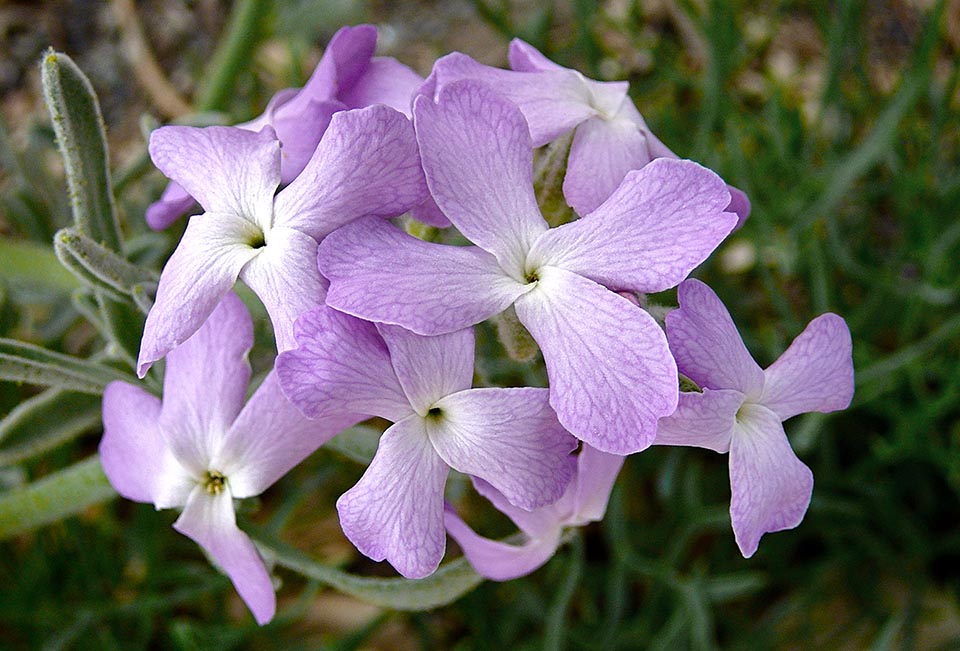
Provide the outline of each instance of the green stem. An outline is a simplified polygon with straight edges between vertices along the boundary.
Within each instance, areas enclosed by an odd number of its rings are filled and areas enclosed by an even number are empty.
[[[90,506],[112,499],[116,494],[103,472],[98,455],[94,455],[83,461],[45,477],[24,487],[0,494],[0,540],[22,533],[76,514]]]

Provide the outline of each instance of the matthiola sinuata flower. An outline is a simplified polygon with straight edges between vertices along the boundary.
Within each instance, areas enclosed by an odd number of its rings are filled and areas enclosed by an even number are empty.
[[[281,183],[290,183],[304,168],[311,157],[333,114],[339,111],[384,103],[410,117],[412,98],[424,80],[408,67],[389,57],[373,57],[378,32],[372,24],[341,28],[331,39],[315,71],[302,89],[288,88],[275,94],[262,115],[248,122],[236,125],[237,128],[258,132],[265,126],[273,126],[281,145]],[[160,199],[146,210],[146,220],[150,227],[158,230],[166,228],[192,207],[194,199],[186,189],[174,181],[169,184]]]
[[[516,104],[527,120],[534,148],[542,146],[573,130],[573,134],[563,185],[563,193],[568,204],[580,215],[591,213],[615,191],[629,171],[639,169],[657,158],[679,158],[652,133],[628,95],[628,82],[600,82],[586,78],[580,72],[560,66],[523,41],[515,38],[510,44],[509,57],[512,71],[482,65],[463,53],[452,53],[438,60],[421,92],[436,96],[446,85],[461,79],[477,79],[487,84]],[[730,196],[728,211],[737,213],[741,223],[750,212],[750,202],[742,191],[729,186]]]
[[[474,336],[470,328],[435,337],[422,337],[396,326],[370,324],[323,306],[302,316],[296,323],[297,349],[280,354],[276,367],[284,393],[309,417],[323,418],[347,412],[378,416],[395,423],[383,433],[374,459],[358,483],[338,499],[337,506],[343,531],[360,551],[374,560],[387,560],[407,578],[421,578],[436,570],[445,551],[443,488],[450,468],[484,479],[502,493],[508,502],[523,509],[534,509],[559,499],[571,476],[568,455],[577,442],[561,427],[548,403],[545,388],[471,388],[474,363]]]
[[[200,326],[223,295],[241,278],[262,300],[272,321],[279,351],[292,345],[292,324],[298,315],[322,302],[326,286],[316,267],[317,243],[329,232],[353,219],[367,215],[395,216],[420,203],[427,194],[411,123],[399,111],[382,105],[336,113],[304,171],[279,193],[281,148],[270,126],[257,133],[230,127],[164,127],[152,132],[149,149],[155,165],[194,195],[206,212],[191,218],[181,241],[161,273],[156,300],[147,318],[138,361],[138,375],[144,376],[150,365],[190,336]]]
[[[550,559],[562,541],[564,530],[569,527],[578,527],[603,519],[610,493],[624,461],[624,457],[603,453],[585,444],[576,459],[577,471],[560,500],[532,511],[520,509],[510,504],[502,494],[485,481],[474,478],[473,483],[478,492],[492,502],[495,507],[509,517],[524,534],[525,540],[520,546],[493,540],[478,535],[463,521],[451,506],[447,503],[444,521],[448,532],[461,548],[468,561],[478,573],[486,578],[501,581],[517,578],[533,572]]]
[[[666,315],[667,336],[681,372],[703,387],[702,393],[682,392],[677,413],[660,421],[656,444],[697,446],[728,454],[731,489],[730,514],[736,541],[745,558],[754,555],[763,533],[793,528],[802,520],[811,499],[813,480],[811,470],[794,455],[781,422],[800,413],[816,411],[825,413],[847,408],[854,392],[850,332],[842,318],[829,312],[814,319],[777,360],[765,370],[760,368],[749,354],[726,308],[708,286],[693,279],[681,284],[678,291],[679,308]]]
[[[100,445],[100,457],[105,473],[116,490],[127,499],[154,504],[158,508],[184,507],[173,527],[199,544],[222,567],[261,625],[272,619],[275,609],[275,596],[270,576],[249,537],[236,526],[233,499],[258,495],[341,429],[345,419],[307,420],[283,395],[272,372],[244,406],[251,371],[246,357],[254,341],[251,317],[239,299],[231,292],[226,295],[201,328],[167,356],[163,401],[136,386],[119,381],[107,385],[103,401],[104,435]]]
[[[526,122],[515,106],[478,81],[461,81],[443,88],[437,104],[426,96],[417,97],[414,110],[417,135],[430,192],[447,217],[476,247],[443,246],[411,238],[382,220],[360,220],[331,234],[319,248],[320,270],[331,282],[326,302],[338,310],[377,322],[400,325],[427,336],[451,332],[479,322],[512,306],[542,350],[550,382],[550,402],[564,427],[583,441],[606,452],[625,454],[642,450],[653,441],[657,419],[674,412],[678,394],[676,368],[663,332],[651,316],[616,291],[658,292],[676,285],[716,247],[735,225],[737,216],[723,211],[730,201],[726,186],[714,173],[692,162],[661,159],[628,174],[616,192],[591,215],[550,230],[537,208],[532,182],[532,148]]]

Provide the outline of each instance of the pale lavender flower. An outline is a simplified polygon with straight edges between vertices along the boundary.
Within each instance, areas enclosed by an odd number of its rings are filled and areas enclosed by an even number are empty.
[[[629,97],[627,82],[601,82],[589,79],[577,71],[560,66],[520,39],[515,39],[510,43],[509,59],[513,71],[482,65],[463,53],[452,53],[438,60],[420,92],[435,95],[447,85],[461,79],[478,79],[517,104],[527,121],[534,147],[542,146],[571,131],[573,135],[563,186],[564,198],[579,215],[585,215],[595,210],[616,190],[629,171],[640,169],[656,158],[679,158],[653,134]],[[737,213],[741,224],[750,212],[750,201],[743,192],[731,186],[728,211]]]
[[[444,88],[437,104],[421,95],[414,108],[418,141],[431,194],[448,218],[477,247],[452,247],[415,240],[380,220],[360,220],[331,234],[319,248],[319,268],[331,283],[326,303],[339,310],[377,322],[400,325],[424,335],[442,334],[475,324],[512,306],[542,350],[550,382],[550,402],[564,427],[589,444],[609,453],[626,454],[646,448],[654,438],[657,419],[674,412],[678,394],[676,368],[663,332],[651,316],[615,291],[657,292],[676,285],[716,247],[736,223],[736,215],[723,212],[730,199],[725,185],[714,173],[692,162],[662,159],[628,175],[612,197],[585,218],[550,230],[539,211],[532,186],[532,149],[526,124],[517,107],[477,81],[461,81]]]
[[[448,533],[458,543],[471,566],[482,576],[489,579],[504,581],[524,576],[539,568],[551,558],[560,544],[566,528],[582,526],[603,519],[611,490],[624,461],[624,457],[603,453],[585,444],[576,459],[577,471],[562,497],[556,502],[532,511],[519,509],[509,503],[500,492],[484,481],[474,478],[473,482],[477,491],[514,522],[524,535],[524,541],[519,546],[478,536],[460,517],[451,506],[447,503],[444,520]]]
[[[173,527],[202,546],[224,570],[261,625],[272,619],[276,607],[273,585],[262,560],[249,538],[236,526],[233,499],[258,495],[341,429],[349,418],[308,420],[282,395],[275,375],[271,372],[244,406],[251,371],[246,357],[253,343],[252,320],[243,304],[232,292],[226,295],[201,328],[167,357],[163,402],[139,387],[119,381],[107,385],[103,401],[104,436],[100,444],[100,457],[105,473],[116,490],[127,499],[154,504],[157,509],[184,507]]]
[[[295,325],[298,348],[279,355],[276,368],[284,392],[307,416],[324,418],[350,412],[380,417],[395,423],[383,433],[374,459],[357,484],[337,500],[342,531],[361,552],[375,560],[387,560],[407,578],[421,578],[435,571],[443,556],[445,544],[443,521],[444,486],[450,468],[484,479],[501,492],[509,503],[528,511],[559,499],[571,476],[568,455],[577,442],[561,427],[548,403],[546,389],[529,388],[471,388],[474,363],[474,338],[471,328],[435,337],[422,337],[395,326],[375,326],[323,306],[302,316]]]
[[[389,57],[373,57],[378,32],[373,24],[341,28],[331,39],[315,71],[302,89],[290,88],[279,91],[270,101],[263,114],[235,127],[258,132],[265,126],[273,126],[281,145],[281,182],[287,184],[300,174],[310,159],[333,114],[338,111],[381,104],[397,109],[410,118],[412,98],[424,80],[408,67]],[[193,206],[195,200],[188,191],[174,181],[169,184],[158,201],[148,206],[145,219],[150,227],[159,230],[166,228]]]
[[[803,518],[812,496],[813,480],[811,470],[794,455],[781,422],[800,413],[815,411],[824,413],[847,408],[854,391],[850,332],[842,318],[829,312],[814,319],[775,363],[764,370],[750,356],[726,308],[708,286],[693,279],[680,284],[677,296],[681,307],[666,315],[667,336],[681,372],[702,387],[702,393],[683,392],[676,413],[660,421],[655,444],[696,446],[730,454],[731,520],[737,544],[746,558],[755,554],[762,534],[796,527]]]
[[[230,127],[162,127],[151,134],[150,153],[156,165],[196,197],[206,213],[191,219],[178,246],[161,273],[156,300],[147,318],[138,361],[138,375],[144,376],[150,365],[190,336],[201,325],[220,299],[240,278],[260,297],[270,314],[279,351],[292,345],[292,324],[299,314],[323,302],[325,286],[315,263],[318,240],[339,226],[363,215],[395,216],[422,202],[427,193],[411,123],[399,111],[380,105],[336,113],[304,171],[279,193],[281,148],[270,126],[257,133]]]

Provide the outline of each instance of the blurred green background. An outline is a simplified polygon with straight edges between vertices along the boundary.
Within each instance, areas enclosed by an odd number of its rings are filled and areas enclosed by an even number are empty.
[[[50,239],[70,218],[62,171],[39,86],[38,62],[49,44],[71,55],[91,78],[103,108],[129,256],[158,267],[179,234],[148,232],[141,217],[164,183],[145,158],[142,115],[164,122],[202,109],[220,114],[185,119],[231,123],[257,115],[275,90],[304,83],[333,32],[341,25],[372,21],[380,27],[379,53],[396,57],[425,76],[436,57],[457,49],[491,65],[506,65],[506,42],[520,35],[557,61],[598,79],[629,79],[631,94],[652,129],[673,151],[711,166],[753,199],[753,216],[698,272],[724,299],[758,362],[771,363],[812,317],[829,310],[844,315],[853,332],[857,387],[852,408],[839,414],[802,416],[786,424],[793,446],[815,474],[814,502],[798,530],[767,535],[752,560],[740,557],[729,528],[727,458],[701,450],[653,448],[629,459],[602,524],[591,526],[532,577],[503,584],[487,582],[451,606],[418,615],[379,610],[281,570],[280,615],[266,628],[258,629],[227,581],[208,565],[193,543],[169,529],[175,514],[117,499],[0,544],[0,649],[753,649],[960,649],[960,65],[960,2],[922,0],[721,2],[709,0],[358,2],[339,0],[62,1],[0,3],[0,256],[0,334],[84,357],[102,345],[69,298],[74,279],[56,271]],[[249,518],[312,555],[365,573],[385,570],[359,558],[338,530],[332,503],[361,473],[323,449],[249,508]],[[96,400],[73,395],[52,400],[47,419],[71,425],[61,439],[33,440],[27,427],[0,441],[0,490],[10,490],[92,454],[99,438]],[[0,414],[38,393],[34,387],[0,382]],[[217,67],[228,34],[240,36],[235,67]],[[245,15],[253,29],[232,29]]]

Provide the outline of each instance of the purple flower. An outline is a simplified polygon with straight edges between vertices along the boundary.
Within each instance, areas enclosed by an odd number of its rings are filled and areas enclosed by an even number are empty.
[[[484,479],[501,492],[509,503],[528,511],[559,499],[571,476],[568,455],[576,441],[560,426],[548,402],[545,388],[471,388],[474,362],[474,340],[471,328],[435,337],[422,337],[395,326],[370,324],[323,306],[302,316],[296,323],[298,348],[279,355],[276,368],[284,392],[307,416],[324,418],[345,413],[360,413],[383,418],[395,423],[383,433],[374,460],[356,485],[340,497],[337,506],[343,531],[362,553],[378,561],[386,559],[403,575],[411,579],[427,576],[437,568],[444,554],[443,491],[449,468]]]
[[[500,492],[482,480],[473,479],[475,488],[513,521],[524,534],[525,540],[520,546],[488,539],[478,535],[447,505],[444,520],[448,532],[461,548],[468,561],[480,575],[493,580],[504,581],[523,576],[536,570],[550,559],[562,541],[563,530],[568,527],[577,527],[603,519],[610,492],[625,458],[604,453],[585,445],[576,459],[577,472],[558,502],[530,511],[519,509],[510,504]]]
[[[281,182],[287,184],[300,174],[310,159],[333,114],[338,111],[384,103],[410,116],[412,97],[424,80],[408,67],[389,57],[373,57],[377,35],[374,25],[360,25],[353,27],[343,27],[332,37],[315,71],[302,89],[284,89],[274,95],[263,114],[252,120],[235,126],[258,133],[265,126],[272,126],[282,144],[281,157]],[[194,199],[186,189],[175,182],[170,182],[159,200],[146,210],[146,221],[151,228],[161,230],[168,227],[194,204]]]
[[[781,422],[795,415],[812,411],[829,412],[847,408],[853,396],[853,371],[850,332],[842,318],[829,312],[814,319],[775,363],[763,371],[748,353],[725,306],[708,286],[693,279],[680,284],[678,295],[680,308],[667,315],[667,336],[681,372],[703,388],[702,393],[682,393],[676,414],[660,421],[656,444],[696,446],[730,454],[731,518],[737,544],[745,557],[753,556],[764,533],[793,528],[801,521],[810,502],[813,484],[812,472],[793,453]]]
[[[438,60],[430,76],[420,92],[435,95],[450,83],[462,79],[476,79],[485,83],[518,105],[528,124],[534,147],[542,146],[569,132],[574,132],[563,185],[564,197],[580,216],[592,212],[616,190],[629,171],[640,169],[656,158],[679,158],[653,134],[628,96],[628,82],[601,82],[589,79],[577,71],[559,66],[522,40],[515,39],[510,44],[509,59],[513,71],[484,66],[463,53],[453,53]],[[730,198],[726,211],[738,213],[739,224],[747,218],[751,204],[742,191],[729,186]]]
[[[418,141],[431,194],[448,218],[476,247],[443,246],[412,239],[381,220],[360,220],[331,234],[319,248],[319,269],[331,282],[326,302],[335,309],[366,319],[403,326],[426,336],[451,332],[479,322],[513,305],[519,318],[541,347],[550,380],[550,402],[566,430],[602,451],[620,454],[636,452],[652,443],[658,419],[674,411],[678,395],[676,369],[664,335],[652,317],[615,291],[657,292],[676,285],[715,248],[737,222],[734,214],[722,212],[730,200],[725,184],[713,173],[692,162],[663,159],[628,174],[616,192],[599,208],[582,219],[550,230],[539,212],[532,187],[532,150],[526,123],[516,107],[479,82],[461,81],[442,90],[438,104],[419,96],[414,109]]]
[[[244,406],[251,371],[246,357],[254,341],[250,315],[235,294],[229,292],[201,328],[167,357],[163,402],[131,383],[113,382],[106,387],[103,403],[104,435],[100,445],[100,457],[105,473],[116,490],[127,499],[154,504],[158,508],[184,507],[173,527],[202,546],[224,570],[261,625],[271,620],[275,609],[275,593],[263,562],[248,536],[236,526],[233,499],[258,495],[344,427],[346,419],[307,420],[284,397],[272,372]]]
[[[279,193],[281,148],[270,126],[257,133],[230,127],[162,127],[151,134],[150,153],[156,165],[193,195],[207,212],[191,219],[179,245],[162,271],[155,303],[147,318],[138,361],[139,375],[195,331],[239,277],[262,299],[273,324],[279,350],[292,346],[292,323],[302,312],[322,302],[326,286],[315,265],[317,242],[338,226],[364,215],[394,216],[421,202],[427,194],[411,123],[396,110],[380,105],[336,113],[304,171]]]

